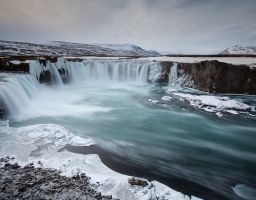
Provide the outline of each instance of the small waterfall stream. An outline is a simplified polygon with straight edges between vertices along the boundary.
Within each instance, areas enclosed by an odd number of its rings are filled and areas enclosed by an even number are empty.
[[[177,63],[173,63],[173,64],[170,70],[169,77],[169,85],[171,86],[175,86],[177,83],[177,78],[178,80],[177,76],[178,78],[177,69]]]

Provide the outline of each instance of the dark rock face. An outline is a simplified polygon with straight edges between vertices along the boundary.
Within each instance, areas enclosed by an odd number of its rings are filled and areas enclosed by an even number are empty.
[[[235,65],[221,62],[217,61],[204,61],[197,63],[178,63],[178,72],[177,77],[186,76],[189,81],[185,81],[181,84],[184,86],[191,87],[203,91],[211,93],[222,93],[245,94],[256,94],[256,69],[252,69],[246,65]],[[167,74],[171,73],[171,68],[174,62],[170,62],[161,62],[162,69],[162,73]],[[167,82],[167,79],[163,80]]]
[[[162,68],[161,73],[156,81],[156,83],[164,85],[167,85],[169,82],[169,75],[171,67],[174,64],[171,62],[167,61],[163,61],[161,62],[160,63],[160,64]]]
[[[22,63],[22,62],[18,64],[15,64],[11,62],[10,61],[7,57],[7,59],[5,58],[0,58],[0,71],[13,72],[27,72],[28,74],[29,70],[29,64],[27,63]]]
[[[105,199],[112,199],[112,196],[104,196],[92,189],[88,179],[91,179],[84,174],[77,175],[70,177],[62,176],[58,171],[54,169],[40,168],[35,168],[33,163],[26,165],[24,168],[20,167],[18,163],[12,164],[8,162],[13,158],[5,157],[7,158],[1,158],[0,161],[3,167],[0,168],[0,199],[6,200],[9,199],[84,199],[88,200]]]
[[[2,102],[1,103],[1,98],[0,100],[0,119],[4,119],[6,117],[6,113],[7,113],[5,108]]]
[[[204,91],[212,93],[228,93],[241,94],[245,93],[250,94],[256,94],[256,70],[251,69],[245,65],[236,65],[214,61],[203,61],[199,63],[178,63],[178,69],[182,69],[185,74],[189,75],[194,84],[194,88]]]

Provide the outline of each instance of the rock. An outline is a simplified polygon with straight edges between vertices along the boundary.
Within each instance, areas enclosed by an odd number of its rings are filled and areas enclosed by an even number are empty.
[[[101,192],[96,192],[95,196],[96,198],[100,198],[101,196]]]
[[[112,195],[102,195],[102,198],[105,199],[112,199]]]
[[[148,183],[146,180],[145,180],[133,177],[129,179],[128,178],[128,183],[129,183],[132,185],[144,186],[143,187],[149,184]]]
[[[178,69],[178,78],[184,77],[184,81],[180,85],[192,88],[211,93],[222,93],[245,94],[249,94],[256,95],[256,68],[251,68],[246,65],[235,65],[227,63],[217,61],[216,59],[212,61],[204,61],[196,63],[178,63],[177,67]],[[174,62],[160,62],[162,69],[163,73],[170,73],[170,67]],[[162,83],[162,80],[159,80],[159,83]]]
[[[11,165],[10,163],[6,163],[6,168],[0,168],[0,199],[83,199],[81,200],[89,199],[91,200],[102,199],[101,193],[97,192],[91,188],[91,186],[88,181],[89,179],[85,174],[77,175],[72,178],[60,175],[56,170],[41,168],[36,168],[31,164],[26,165],[26,168],[19,167],[18,163]],[[108,196],[105,196],[105,199],[112,199],[112,195]]]
[[[13,169],[17,169],[21,167],[17,164],[19,163],[14,163],[12,166]]]

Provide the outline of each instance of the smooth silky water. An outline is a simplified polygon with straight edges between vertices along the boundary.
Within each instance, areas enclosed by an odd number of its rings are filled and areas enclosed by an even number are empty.
[[[37,85],[38,90],[23,110],[10,117],[10,125],[14,127],[20,127],[35,124],[42,124],[49,123],[62,125],[79,136],[93,138],[100,152],[104,151],[110,158],[105,161],[107,165],[122,173],[156,179],[180,191],[208,199],[250,199],[255,198],[256,178],[256,117],[244,114],[234,115],[228,113],[220,117],[213,113],[193,107],[186,101],[181,101],[170,94],[174,99],[169,102],[161,101],[161,97],[166,95],[166,90],[171,87],[174,91],[184,93],[196,94],[200,92],[177,86],[162,86],[133,81],[122,82],[117,80],[111,81],[84,81],[51,86]],[[245,102],[253,106],[256,106],[256,98],[252,96],[234,96],[230,98]],[[158,100],[160,103],[152,103],[152,100]]]

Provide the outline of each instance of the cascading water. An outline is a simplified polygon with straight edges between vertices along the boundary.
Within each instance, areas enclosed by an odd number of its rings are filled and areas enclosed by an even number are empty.
[[[40,76],[43,70],[43,68],[40,63],[40,62],[36,60],[32,60],[29,65],[30,71],[29,70],[30,74],[32,74],[38,81],[40,78]]]
[[[55,85],[63,85],[63,83],[59,70],[64,70],[66,78],[68,78],[72,83],[95,82],[101,82],[104,84],[107,82],[121,82],[141,84],[145,84],[149,82],[154,82],[154,79],[158,76],[161,71],[160,63],[156,62],[136,60],[88,60],[80,62],[70,62],[66,61],[62,58],[59,58],[56,63],[46,62],[45,66],[38,61],[30,61],[30,74],[2,74],[0,81],[1,81],[0,90],[0,101],[4,106],[7,113],[11,116],[15,115],[22,111],[29,103],[30,99],[34,97],[38,89],[38,85],[42,74],[47,71],[50,73],[51,83]]]
[[[31,98],[37,93],[38,89],[38,83],[34,77],[28,74],[2,74],[1,77],[0,82],[1,80],[0,89],[0,100],[4,106],[4,108],[9,115],[11,116],[16,114],[22,111],[28,105]]]
[[[177,83],[177,76],[178,78],[177,71],[177,63],[173,63],[173,64],[170,71],[169,78],[169,85],[171,86],[175,86]]]
[[[55,64],[48,62],[47,61],[46,66],[44,66],[38,61],[34,60],[32,61],[31,61],[29,66],[30,68],[30,74],[32,74],[39,82],[41,73],[48,70],[50,72],[51,76],[51,80],[52,84],[57,85],[63,85],[63,82],[60,75],[58,71],[58,66],[63,66],[58,62]]]
[[[47,68],[49,69],[51,76],[51,80],[53,84],[58,85],[63,85],[63,81],[62,80],[59,72],[58,71],[56,66],[55,65],[55,64],[48,62],[47,63]]]
[[[72,82],[91,82],[95,81],[102,82],[112,81],[117,82],[127,82],[148,83],[148,74],[150,69],[149,67],[156,64],[156,62],[135,61],[133,60],[129,61],[125,61],[91,60],[88,61],[78,62],[66,62],[64,66],[64,70],[66,71],[66,76],[69,77]]]

